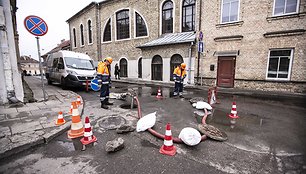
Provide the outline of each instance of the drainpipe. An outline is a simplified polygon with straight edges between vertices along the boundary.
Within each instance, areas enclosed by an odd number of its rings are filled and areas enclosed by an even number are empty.
[[[200,33],[201,30],[201,18],[202,14],[201,16],[202,12],[202,0],[199,1],[200,5],[198,6],[200,6],[199,13],[199,26],[198,27]],[[198,56],[197,67],[197,83],[199,80],[199,78],[200,74],[199,76],[200,68],[200,54],[201,56],[200,52],[198,52]],[[202,84],[202,81],[201,82]]]
[[[98,55],[97,59],[99,62],[101,58],[102,60],[101,55],[101,29],[100,14],[100,3],[97,3],[96,9],[97,13],[96,18],[96,25],[97,33],[96,31],[97,36],[97,40],[96,44],[97,42]]]
[[[192,47],[194,44],[194,42],[190,42],[189,53],[189,61],[188,72],[189,70],[188,79],[188,84],[191,84],[191,69],[192,65],[191,67],[192,61]]]

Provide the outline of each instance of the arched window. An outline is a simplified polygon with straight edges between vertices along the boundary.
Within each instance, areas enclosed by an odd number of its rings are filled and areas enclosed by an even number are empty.
[[[151,68],[152,70],[152,80],[157,80],[162,81],[163,71],[163,64],[162,57],[158,55],[155,55],[152,60]]]
[[[170,81],[173,81],[173,72],[176,67],[182,63],[183,63],[183,59],[181,55],[177,54],[176,54],[172,56],[170,62]]]
[[[184,0],[183,2],[182,13],[183,11],[182,18],[182,32],[195,31],[195,0]]]
[[[92,42],[92,24],[91,20],[88,20],[87,25],[88,23],[88,43],[91,44]]]
[[[84,31],[83,24],[81,24],[80,27],[80,32],[81,46],[85,45],[84,44],[84,33],[83,29]]]
[[[116,24],[117,40],[129,38],[130,36],[130,32],[129,15],[129,10],[122,10],[118,12],[117,11],[116,18]]]
[[[167,1],[163,4],[162,11],[162,34],[167,33],[172,33],[173,31],[173,5],[172,1],[169,0]]]
[[[77,47],[76,32],[76,29],[74,27],[73,30],[73,39],[74,47]]]
[[[111,41],[111,19],[109,19],[105,27],[103,37],[103,42]]]
[[[142,78],[142,59],[141,57],[138,61],[138,78]]]
[[[135,18],[136,22],[136,37],[147,36],[147,28],[145,22],[141,16],[136,12],[135,11],[136,20]]]
[[[123,57],[120,61],[119,65],[120,67],[120,77],[128,77],[128,67],[127,69],[128,64],[126,59],[124,58]]]

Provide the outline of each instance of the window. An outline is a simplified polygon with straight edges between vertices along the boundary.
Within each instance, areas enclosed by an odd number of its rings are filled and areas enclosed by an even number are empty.
[[[274,0],[274,10],[273,15],[277,16],[280,15],[284,15],[289,14],[296,13],[298,12],[298,8],[299,0]]]
[[[116,22],[117,26],[116,24],[117,34],[117,40],[129,38],[130,37],[130,33],[129,28],[130,27],[129,22],[129,10],[121,10],[123,11],[119,11],[116,16]]]
[[[195,0],[185,0],[183,1],[183,5],[182,12],[183,10],[182,19],[182,32],[194,31],[195,29]]]
[[[235,22],[238,21],[239,7],[239,0],[222,0],[222,14],[221,23]]]
[[[135,11],[136,21],[136,37],[147,36],[147,28],[145,23],[142,17],[136,12]]]
[[[105,27],[103,37],[103,42],[111,41],[111,20],[109,19]]]
[[[77,45],[76,38],[76,30],[77,29],[73,28],[73,37],[74,47],[78,46]]]
[[[290,74],[292,61],[293,55],[293,49],[285,49],[283,50],[270,50],[269,56],[268,69],[267,78],[270,79],[278,79],[289,80],[290,78]]]
[[[87,24],[88,22],[88,43],[91,44],[92,42],[92,29],[91,20],[88,20]]]
[[[83,24],[81,24],[80,27],[80,33],[81,37],[80,35],[81,39],[80,37],[81,41],[81,46],[85,45],[84,44],[84,32],[83,34],[84,30],[83,32],[84,28],[83,30]]]
[[[168,33],[172,33],[173,31],[173,3],[171,1],[167,1],[163,4],[162,11],[162,34]]]

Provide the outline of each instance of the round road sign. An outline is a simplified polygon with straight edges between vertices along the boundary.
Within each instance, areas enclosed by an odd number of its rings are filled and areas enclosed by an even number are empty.
[[[100,86],[98,80],[99,79],[94,78],[96,79],[91,80],[91,88],[95,91],[96,91],[100,90]]]
[[[48,30],[48,28],[47,24],[44,20],[37,16],[31,15],[32,16],[27,16],[24,21],[25,28],[32,34],[36,36],[42,36],[46,34]]]

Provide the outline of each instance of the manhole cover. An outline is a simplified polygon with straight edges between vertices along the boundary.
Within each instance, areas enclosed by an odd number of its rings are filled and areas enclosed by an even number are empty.
[[[126,119],[120,116],[109,116],[102,118],[99,122],[99,126],[103,128],[113,130],[111,129],[116,129],[121,126],[121,125],[126,123]]]
[[[204,134],[210,138],[215,139],[213,140],[223,141],[227,140],[227,136],[226,134],[215,127],[211,125],[205,124],[206,125],[200,124],[198,126],[199,131]]]

